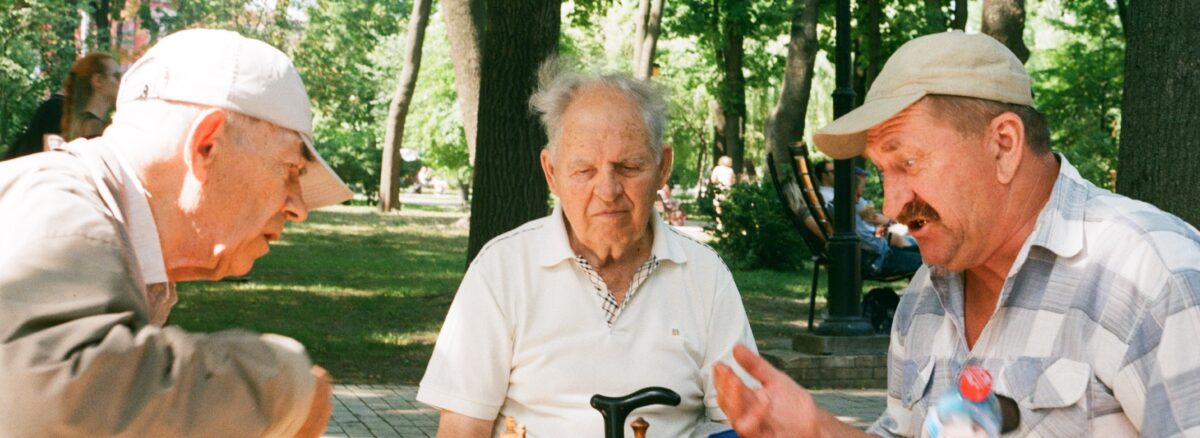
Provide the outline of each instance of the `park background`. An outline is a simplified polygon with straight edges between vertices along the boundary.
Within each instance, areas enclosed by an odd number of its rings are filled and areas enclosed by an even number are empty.
[[[488,239],[520,223],[546,214],[549,197],[535,158],[546,136],[526,105],[537,63],[554,53],[586,70],[626,71],[653,81],[669,93],[670,111],[666,139],[677,151],[671,182],[694,224],[712,224],[714,212],[702,186],[717,157],[729,155],[739,173],[765,176],[767,152],[804,139],[831,119],[834,85],[834,0],[535,0],[524,2],[467,0],[0,0],[0,153],[21,132],[37,104],[58,89],[73,59],[89,51],[108,51],[126,68],[159,38],[177,30],[198,27],[228,29],[269,42],[292,56],[313,101],[317,148],[357,194],[349,204],[314,212],[306,223],[293,224],[244,282],[185,283],[170,322],[191,330],[212,331],[234,327],[295,336],[340,382],[415,384],[421,377],[443,318],[469,260]],[[1143,2],[1130,8],[1126,0],[867,0],[853,2],[853,87],[859,102],[888,56],[903,43],[920,35],[954,29],[993,34],[1020,55],[1033,78],[1036,107],[1050,119],[1052,146],[1098,186],[1151,202],[1195,224],[1200,223],[1200,90],[1200,18],[1186,1]],[[731,266],[759,339],[783,338],[804,329],[809,281],[808,252],[768,183],[748,179],[734,188],[719,229],[709,226],[701,231]],[[451,187],[443,194],[417,193],[417,169],[427,165]],[[876,176],[867,197],[882,199]]]

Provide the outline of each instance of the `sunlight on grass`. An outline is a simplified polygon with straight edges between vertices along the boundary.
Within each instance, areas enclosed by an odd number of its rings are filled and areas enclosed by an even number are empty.
[[[394,345],[398,346],[421,345],[432,347],[436,341],[438,334],[439,333],[435,330],[420,332],[381,332],[371,333],[367,338],[369,341]]]

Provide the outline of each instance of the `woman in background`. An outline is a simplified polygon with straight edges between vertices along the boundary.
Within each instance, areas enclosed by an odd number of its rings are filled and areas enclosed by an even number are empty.
[[[110,54],[99,52],[94,52],[78,60],[73,66],[64,84],[64,103],[61,121],[62,137],[66,142],[79,138],[92,138],[100,135],[105,127],[109,124],[108,116],[116,100],[121,75],[120,68]]]
[[[71,139],[82,137],[89,138],[98,135],[107,124],[107,115],[116,98],[120,73],[118,64],[107,53],[95,52],[77,60],[73,65],[64,83],[64,90],[55,93],[37,107],[24,132],[17,137],[5,156],[5,160],[48,150],[60,143],[64,138]],[[76,135],[70,136],[65,126],[76,124]]]

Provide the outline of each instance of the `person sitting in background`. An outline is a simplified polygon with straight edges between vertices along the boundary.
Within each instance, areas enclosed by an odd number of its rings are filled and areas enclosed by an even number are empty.
[[[70,103],[65,103],[67,97],[62,93],[55,93],[37,107],[25,130],[10,147],[3,159],[7,160],[47,150],[61,143],[65,137],[63,128],[65,119],[64,106],[72,106],[82,104],[70,118],[74,120],[91,120],[91,122],[78,124],[81,130],[88,132],[87,138],[96,136],[106,123],[101,118],[82,116],[91,108],[98,114],[107,115],[117,95],[119,72],[115,78],[110,72],[118,72],[118,67],[109,54],[99,52],[95,52],[80,59],[74,63],[64,85],[67,94],[79,94],[79,98],[72,98]]]
[[[108,115],[114,105],[119,89],[121,73],[120,67],[110,54],[95,51],[76,62],[64,83],[64,97],[61,125],[62,139],[68,142],[80,138],[93,138],[99,136],[109,123]]]
[[[857,228],[860,233],[866,228],[870,228],[871,232],[864,235],[885,238],[889,245],[899,248],[908,248],[916,245],[915,239],[907,235],[907,228],[902,226],[897,230],[893,230],[897,224],[894,220],[877,212],[873,203],[864,196],[868,173],[865,169],[856,166],[854,170],[857,180],[862,187],[856,186],[857,195],[854,208],[858,215],[870,227],[862,227],[860,221],[856,219]],[[826,210],[831,213],[834,211],[833,161],[829,160],[818,160],[814,165],[814,176],[818,184],[818,189],[825,204]]]
[[[915,272],[923,263],[917,246],[910,243],[901,236],[889,233],[886,238],[880,235],[878,226],[867,221],[862,213],[854,215],[855,231],[859,238],[861,253],[860,261],[863,276],[872,277],[888,277]],[[858,183],[854,192],[856,205],[861,205],[867,182],[866,177],[860,174],[857,179]],[[896,245],[888,240],[900,241],[903,245]]]
[[[727,189],[733,186],[735,181],[735,173],[732,167],[732,159],[728,156],[721,156],[716,164],[711,171],[709,181],[711,184],[722,190]]]
[[[416,398],[441,410],[438,437],[467,438],[493,436],[503,430],[503,415],[527,426],[529,438],[595,436],[604,430],[602,416],[588,404],[593,394],[622,395],[653,385],[677,391],[683,401],[676,407],[648,407],[637,412],[652,424],[655,436],[684,437],[699,429],[729,429],[717,404],[710,368],[738,343],[755,344],[740,296],[730,272],[713,250],[683,235],[654,214],[653,203],[671,171],[674,150],[661,142],[666,120],[666,102],[651,85],[623,75],[592,76],[559,71],[552,60],[542,67],[540,85],[530,104],[541,116],[549,141],[539,157],[548,185],[560,201],[549,217],[531,221],[488,242],[471,263],[447,315]]]

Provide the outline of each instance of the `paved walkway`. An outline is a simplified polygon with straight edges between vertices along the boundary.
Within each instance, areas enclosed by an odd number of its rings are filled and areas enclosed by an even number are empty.
[[[335,402],[334,413],[325,436],[359,438],[433,437],[436,433],[438,413],[436,409],[415,401],[416,387],[384,385],[335,385],[334,392]],[[883,390],[817,390],[812,392],[819,404],[837,415],[839,419],[860,428],[866,428],[885,408],[885,394]]]

